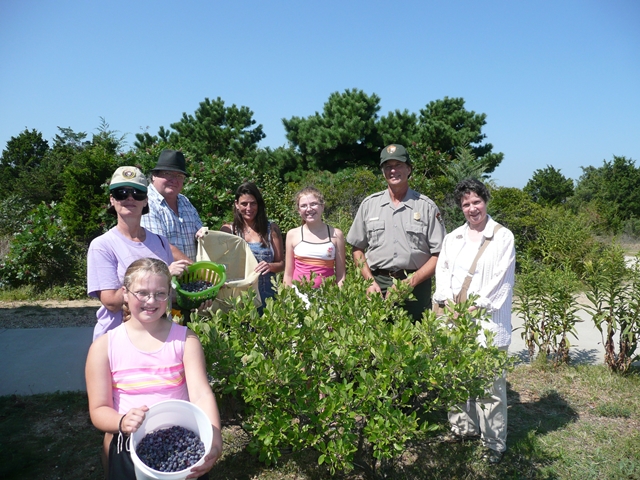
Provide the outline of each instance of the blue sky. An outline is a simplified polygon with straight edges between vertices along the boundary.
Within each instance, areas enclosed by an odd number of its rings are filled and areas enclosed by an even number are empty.
[[[381,115],[396,109],[417,112],[431,101],[447,97],[464,97],[466,109],[487,114],[486,137],[505,158],[492,177],[501,186],[523,187],[537,169],[552,165],[569,178],[578,179],[582,166],[597,166],[619,154],[640,162],[640,3],[636,0],[570,0],[502,1],[498,0],[404,1],[188,1],[138,0],[99,2],[72,0],[0,0],[0,148],[26,128],[39,130],[50,141],[61,126],[94,134],[103,116],[112,129],[126,135],[130,146],[136,133],[146,129],[153,134],[181,118],[183,111],[191,115],[205,97],[251,108],[267,136],[261,145],[275,147],[286,144],[282,118],[309,116],[320,110],[332,92],[355,88],[381,97]]]

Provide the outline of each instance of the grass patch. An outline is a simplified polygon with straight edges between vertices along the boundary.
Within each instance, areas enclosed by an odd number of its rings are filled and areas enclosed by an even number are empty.
[[[89,419],[87,398],[85,393],[58,393],[27,396],[0,396],[0,478],[9,479],[37,478],[46,480],[51,479],[104,479],[99,457],[103,434],[92,426]]]
[[[482,447],[476,440],[456,444],[444,444],[434,437],[426,437],[410,442],[401,457],[380,467],[379,478],[408,479],[462,479],[469,480],[492,479],[640,479],[640,373],[636,370],[625,376],[611,374],[604,366],[569,366],[556,368],[521,365],[508,375],[509,421],[508,452],[499,466],[488,466],[481,459]],[[30,478],[49,479],[101,479],[102,473],[99,457],[102,434],[90,425],[85,393],[59,393],[46,395],[0,397],[0,479]],[[326,469],[317,465],[317,452],[307,451],[284,454],[277,466],[266,467],[245,450],[250,438],[235,424],[237,410],[231,402],[221,401],[221,408],[227,424],[223,430],[224,452],[211,478],[259,480],[294,479],[317,480],[331,478]],[[365,473],[357,471],[333,477],[348,480],[364,480]]]
[[[33,286],[24,286],[16,288],[0,289],[0,302],[31,301],[55,300],[60,301],[84,299],[87,298],[86,285],[65,285],[63,286],[57,286],[41,291],[34,289]]]

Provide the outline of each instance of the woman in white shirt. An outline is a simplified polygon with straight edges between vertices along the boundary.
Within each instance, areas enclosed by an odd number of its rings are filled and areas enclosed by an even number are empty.
[[[433,296],[434,302],[442,304],[453,301],[460,292],[478,251],[486,240],[490,242],[478,261],[469,286],[467,296],[474,294],[479,296],[469,310],[483,308],[492,318],[482,326],[494,333],[493,345],[506,351],[511,341],[511,318],[512,296],[515,274],[515,257],[514,238],[512,232],[496,223],[487,213],[487,205],[490,195],[485,185],[478,180],[468,179],[460,182],[455,188],[454,197],[464,214],[467,223],[446,235],[436,268],[436,291]],[[448,414],[452,429],[450,437],[452,441],[480,435],[487,450],[484,457],[491,463],[499,463],[506,449],[507,419],[506,378],[502,375],[496,379],[486,398],[471,400]]]

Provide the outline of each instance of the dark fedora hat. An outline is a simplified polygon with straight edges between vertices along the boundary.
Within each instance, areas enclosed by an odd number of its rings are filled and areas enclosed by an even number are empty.
[[[163,171],[172,171],[179,172],[187,176],[189,176],[186,170],[186,163],[184,155],[181,151],[166,149],[161,152],[156,166],[152,170],[152,172]]]

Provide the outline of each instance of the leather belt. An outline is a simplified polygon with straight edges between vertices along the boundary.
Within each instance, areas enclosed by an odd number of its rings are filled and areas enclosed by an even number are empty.
[[[387,276],[398,279],[404,279],[407,275],[415,272],[417,270],[408,270],[410,269],[404,270],[402,269],[394,271],[389,270],[385,269],[372,269],[372,274],[375,275]]]

